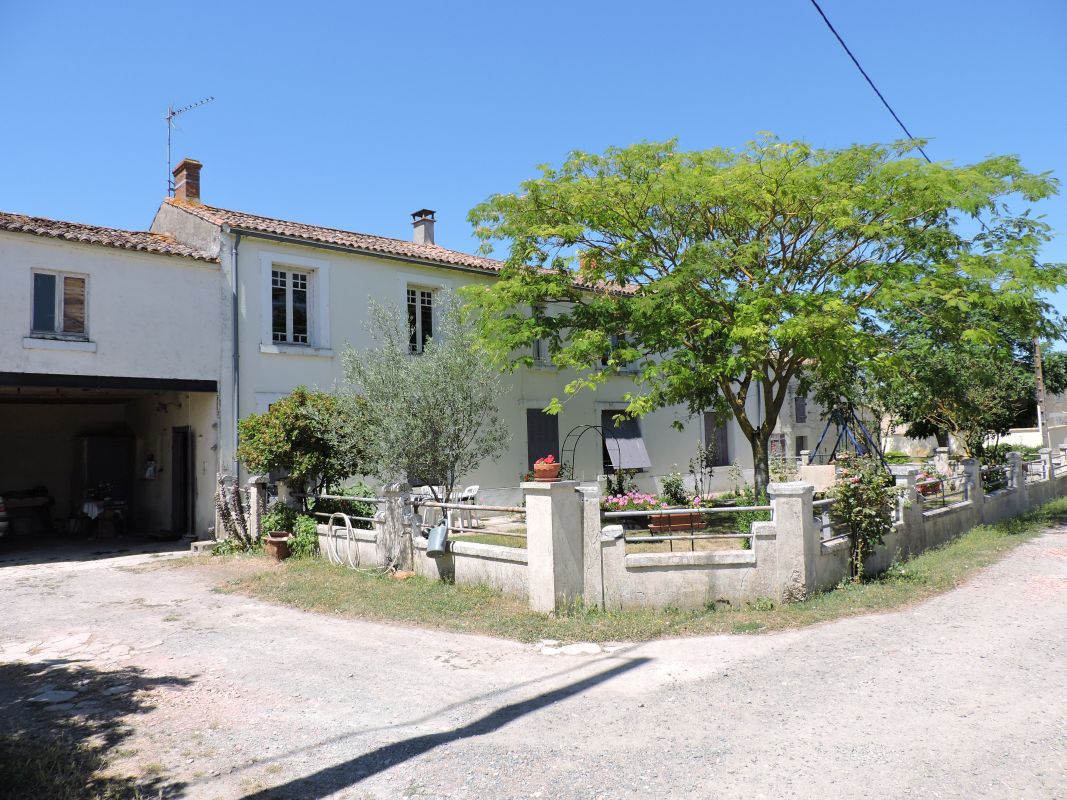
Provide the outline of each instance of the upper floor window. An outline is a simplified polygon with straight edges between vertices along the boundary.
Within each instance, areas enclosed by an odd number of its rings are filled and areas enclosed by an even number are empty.
[[[310,272],[285,269],[271,269],[271,301],[272,341],[278,343],[309,344],[309,318]]]
[[[416,287],[407,287],[407,310],[409,329],[409,353],[418,354],[423,352],[426,342],[433,337],[433,291]]]
[[[42,334],[60,334],[84,337],[86,332],[86,276],[80,275],[49,272],[33,272],[33,305],[32,332]]]
[[[807,419],[806,397],[798,394],[794,398],[794,417],[796,423],[806,423]]]

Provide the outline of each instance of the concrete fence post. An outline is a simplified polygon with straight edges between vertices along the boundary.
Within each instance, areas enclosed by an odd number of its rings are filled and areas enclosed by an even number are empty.
[[[1059,445],[1059,448],[1061,460],[1061,464],[1067,465],[1067,443]]]
[[[793,602],[803,598],[816,588],[816,561],[819,555],[820,532],[814,518],[813,499],[814,485],[803,482],[784,482],[768,484],[768,492],[776,534],[777,585],[780,602]]]
[[[950,473],[949,447],[936,447],[934,453],[934,462],[935,470],[939,473],[945,475]]]
[[[577,487],[581,505],[583,552],[583,598],[588,606],[603,606],[604,600],[603,584],[601,507],[601,493],[599,483],[583,483]]]
[[[1052,459],[1052,453],[1051,449],[1047,447],[1043,447],[1038,450],[1038,454],[1042,464],[1042,468],[1043,480],[1050,480],[1054,474],[1054,465]]]
[[[387,567],[392,565],[399,570],[411,570],[413,565],[413,536],[418,535],[417,522],[413,511],[410,486],[406,483],[401,482],[387,485],[382,494],[385,502],[381,504],[375,516],[376,535],[375,540],[377,561],[380,566]]]
[[[576,491],[579,485],[577,481],[535,482],[522,482],[526,506],[529,603],[532,610],[547,613],[567,606],[583,595],[584,570],[583,525],[583,496]]]
[[[249,476],[247,483],[248,489],[249,515],[249,533],[253,541],[258,541],[264,533],[263,529],[263,519],[266,513],[267,493],[267,476],[259,475]]]
[[[1013,451],[1006,454],[1006,463],[1008,467],[1008,488],[1019,490],[1025,490],[1025,468],[1020,453]]]

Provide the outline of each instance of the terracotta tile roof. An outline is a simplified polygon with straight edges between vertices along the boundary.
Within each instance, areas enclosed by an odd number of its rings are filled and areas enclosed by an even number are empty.
[[[494,273],[498,273],[504,265],[502,261],[452,250],[435,245],[424,245],[409,241],[277,219],[167,198],[165,202],[180,208],[204,220],[220,226],[225,224],[235,229],[281,236],[309,242],[350,248],[354,250]]]
[[[218,262],[218,257],[177,242],[171,236],[143,231],[131,231],[22,215],[0,211],[0,230],[22,233],[71,241],[166,255],[180,256],[208,262]]]

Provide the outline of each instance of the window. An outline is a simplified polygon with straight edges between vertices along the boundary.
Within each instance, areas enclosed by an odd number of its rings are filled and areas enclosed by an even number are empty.
[[[539,409],[527,409],[528,468],[532,471],[535,461],[548,455],[553,455],[558,461],[560,457],[558,419],[557,415],[547,413]]]
[[[808,443],[807,436],[803,435],[795,436],[795,456],[800,456],[801,452],[808,449]]]
[[[280,269],[271,269],[271,321],[273,342],[305,345],[309,344],[309,309],[310,273],[303,271]]]
[[[433,290],[409,287],[407,291],[407,306],[409,330],[409,350],[413,355],[423,352],[426,342],[433,337]]]
[[[610,349],[608,353],[602,357],[601,362],[602,366],[607,366],[610,359],[615,352],[621,348],[629,346],[628,340],[625,334],[612,334],[610,337]],[[627,363],[618,365],[619,372],[626,373],[634,373],[639,371],[638,365],[632,361]]]
[[[617,410],[603,410],[601,414],[601,426],[604,439],[603,454],[603,465],[605,474],[612,474],[618,469],[646,469],[652,466],[644,444],[638,421],[634,419],[626,419],[616,424],[614,417],[621,412]]]
[[[84,337],[86,332],[86,277],[82,275],[74,275],[57,273],[33,272],[33,301],[32,332],[44,334],[61,334]]]
[[[806,406],[806,397],[798,394],[794,398],[794,418],[796,423],[806,423],[807,419]]]
[[[704,412],[704,428],[705,448],[713,450],[711,466],[722,467],[731,465],[727,430],[729,417],[721,416],[713,412]]]
[[[769,442],[769,456],[772,458],[781,458],[785,456],[786,451],[785,447],[786,441],[784,433],[777,433],[771,435]]]
[[[548,342],[543,339],[535,339],[531,345],[532,357],[535,365],[548,366],[552,365],[551,355],[549,351]]]

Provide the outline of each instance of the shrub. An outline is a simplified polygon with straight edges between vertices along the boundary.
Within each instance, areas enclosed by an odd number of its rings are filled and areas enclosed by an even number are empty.
[[[361,455],[356,443],[359,428],[357,403],[342,403],[333,395],[299,386],[286,396],[275,402],[263,414],[252,414],[239,421],[240,444],[237,454],[241,462],[252,472],[286,471],[294,488],[300,491],[318,491],[336,481],[360,472]]]
[[[854,458],[849,460],[847,467],[840,470],[838,478],[830,493],[834,500],[831,513],[836,520],[849,527],[850,549],[850,569],[853,580],[857,581],[863,578],[863,563],[877,545],[882,544],[885,536],[892,528],[896,503],[899,491],[878,461],[868,458]]]
[[[275,532],[293,533],[297,518],[297,511],[280,502],[275,501],[262,519],[262,530],[264,535]]]
[[[316,554],[318,550],[318,542],[317,521],[313,516],[301,515],[296,517],[293,527],[292,536],[289,541],[290,552],[293,557],[302,558],[310,557]]]
[[[915,459],[913,457],[902,451],[894,451],[886,451],[883,456],[887,464],[906,464],[913,463]]]
[[[662,508],[666,508],[668,504],[660,499],[655,495],[634,491],[624,493],[604,496],[601,500],[601,508],[605,511],[649,510]]]
[[[373,517],[378,509],[374,503],[349,500],[339,500],[314,497],[308,497],[308,503],[311,511],[328,514],[343,513],[351,517]],[[361,497],[375,497],[377,493],[364,483],[359,482],[353,484],[330,487],[327,494],[340,496]],[[369,529],[373,527],[371,523],[354,519],[352,523],[353,528]],[[324,524],[327,519],[321,519]]]
[[[662,497],[669,505],[684,507],[688,504],[689,500],[682,475],[677,472],[672,472],[662,480]]]

